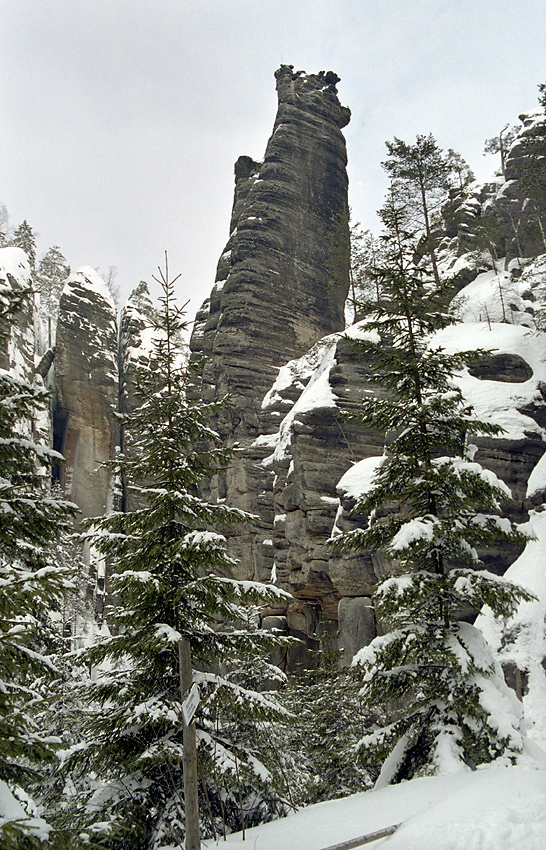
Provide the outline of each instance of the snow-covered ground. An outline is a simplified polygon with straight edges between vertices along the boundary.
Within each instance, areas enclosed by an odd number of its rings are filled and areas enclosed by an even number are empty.
[[[241,833],[228,836],[227,842],[208,840],[202,842],[202,848],[228,850],[318,850],[397,824],[401,824],[394,834],[366,846],[388,850],[543,850],[546,846],[546,763],[543,768],[519,767],[488,767],[472,772],[461,772],[454,775],[422,778],[307,807],[284,819],[247,830],[244,842]]]
[[[320,850],[398,824],[397,832],[368,846],[389,850],[546,850],[546,681],[541,661],[546,652],[544,623],[546,616],[546,511],[532,514],[528,530],[534,537],[505,576],[537,594],[537,601],[521,604],[516,615],[506,624],[496,621],[487,608],[476,621],[502,661],[516,661],[528,674],[528,690],[523,699],[527,744],[518,766],[489,765],[472,772],[464,767],[454,774],[420,778],[308,807],[286,818],[248,830],[244,842],[241,833],[228,836],[227,842],[207,840],[202,845],[208,850],[217,847],[227,850]],[[540,471],[529,490],[545,487],[546,473]]]

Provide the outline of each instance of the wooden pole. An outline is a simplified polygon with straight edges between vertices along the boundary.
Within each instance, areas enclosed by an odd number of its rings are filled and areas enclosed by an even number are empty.
[[[201,850],[199,827],[198,786],[197,758],[195,725],[191,722],[188,726],[182,716],[183,728],[183,769],[186,837],[185,842],[185,850]],[[181,699],[182,703],[192,687],[192,673],[191,648],[188,640],[182,639],[179,643],[179,666]]]
[[[396,824],[366,835],[334,845],[330,846],[324,850],[350,850],[381,839],[393,834],[400,825],[401,824]]]

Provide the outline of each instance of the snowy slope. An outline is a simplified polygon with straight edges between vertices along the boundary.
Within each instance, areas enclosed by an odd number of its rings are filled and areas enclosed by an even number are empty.
[[[528,543],[524,551],[508,570],[504,578],[521,585],[536,595],[536,601],[520,604],[517,612],[508,622],[501,622],[493,617],[492,612],[487,608],[475,622],[497,653],[499,660],[505,664],[513,664],[526,675],[527,679],[523,695],[524,714],[529,736],[546,751],[546,680],[542,661],[546,656],[546,510],[533,512],[525,528],[535,538]]]
[[[248,830],[244,843],[240,833],[229,836],[226,842],[209,840],[202,842],[203,849],[218,847],[224,850],[317,850],[400,823],[396,833],[369,846],[386,850],[544,850],[546,834],[546,768],[518,767],[490,767],[472,772],[461,772],[451,776],[426,777],[308,807],[286,818]]]

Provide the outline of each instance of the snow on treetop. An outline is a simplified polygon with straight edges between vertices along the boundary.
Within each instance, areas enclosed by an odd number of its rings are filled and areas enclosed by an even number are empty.
[[[27,255],[23,249],[15,247],[0,248],[0,283],[9,284],[8,278],[8,274],[14,278],[22,287],[28,286],[30,281],[30,267]]]
[[[105,300],[115,313],[116,307],[114,300],[103,279],[91,266],[82,266],[70,274],[64,284],[63,293],[68,293],[72,290],[78,289],[77,296],[81,298],[83,294],[82,290],[98,295]]]

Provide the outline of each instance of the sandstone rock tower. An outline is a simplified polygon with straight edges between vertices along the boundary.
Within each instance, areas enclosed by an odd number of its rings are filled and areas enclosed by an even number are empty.
[[[109,472],[101,465],[112,457],[119,440],[115,414],[118,409],[119,380],[118,375],[118,348],[116,310],[115,305],[103,281],[91,267],[83,267],[68,277],[61,297],[57,329],[55,365],[57,395],[54,422],[55,447],[65,455],[65,464],[61,471],[61,479],[66,495],[78,505],[84,517],[103,515],[109,507],[112,493]]]
[[[334,243],[348,239],[346,148],[341,130],[350,120],[350,111],[339,103],[336,86],[339,79],[333,72],[306,74],[283,64],[277,72],[278,112],[262,164],[242,155],[235,165],[235,192],[229,240],[218,264],[215,287],[197,317],[191,345],[194,361],[205,355],[207,360],[202,372],[203,394],[211,399],[230,394],[217,426],[225,444],[244,449],[225,476],[214,484],[217,496],[260,516],[260,523],[232,539],[232,551],[240,561],[240,577],[269,578],[270,566],[265,573],[260,558],[260,542],[273,522],[271,484],[260,462],[268,451],[253,443],[259,436],[273,432],[279,421],[262,414],[261,403],[281,364],[300,355],[324,335],[344,327],[344,304],[348,289],[348,268],[338,263],[334,273],[331,265]]]

